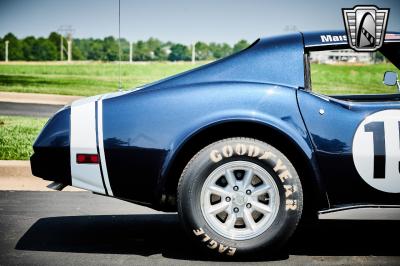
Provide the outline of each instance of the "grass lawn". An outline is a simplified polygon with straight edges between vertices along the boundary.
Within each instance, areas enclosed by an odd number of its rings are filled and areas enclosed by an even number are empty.
[[[85,63],[67,64],[51,63],[47,64],[41,63],[30,63],[24,64],[19,63],[15,64],[0,64],[0,91],[41,93],[88,96],[118,90],[119,79],[118,75],[119,71],[118,64],[114,63]],[[181,63],[163,62],[154,62],[150,63],[121,64],[121,77],[122,85],[124,89],[132,88],[152,82],[187,70],[202,64]]]
[[[46,118],[19,117],[13,116],[0,116],[0,160],[28,160],[32,152],[32,146],[33,142],[48,119]]]
[[[0,91],[44,93],[87,96],[118,90],[118,63],[84,63],[64,64],[56,63],[18,63],[0,64]],[[330,94],[389,93],[395,93],[397,88],[384,86],[382,82],[383,75],[386,70],[398,70],[389,64],[383,64],[356,66],[350,65],[323,65],[313,64],[311,68],[312,74],[313,90],[321,93]],[[131,88],[146,84],[193,68],[205,62],[193,65],[189,62],[151,62],[147,63],[122,64],[121,68],[123,89]]]
[[[312,89],[317,92],[329,95],[352,94],[370,94],[393,93],[398,93],[396,86],[389,87],[384,85],[382,82],[385,71],[396,71],[400,74],[399,70],[391,64],[386,64],[364,65],[360,66],[354,65],[334,65],[312,64],[311,69]]]

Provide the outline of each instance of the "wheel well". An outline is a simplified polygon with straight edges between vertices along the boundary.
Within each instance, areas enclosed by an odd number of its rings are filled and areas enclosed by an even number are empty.
[[[175,202],[177,190],[177,185],[181,174],[185,166],[196,153],[206,146],[221,139],[232,137],[245,137],[254,138],[272,145],[283,153],[293,164],[300,177],[303,187],[304,200],[305,206],[309,206],[312,213],[316,209],[327,204],[326,199],[318,185],[316,177],[308,158],[296,144],[286,135],[270,127],[252,122],[228,122],[209,127],[192,136],[184,145],[173,160],[165,179],[164,192],[165,197],[169,203],[167,209],[175,210]]]

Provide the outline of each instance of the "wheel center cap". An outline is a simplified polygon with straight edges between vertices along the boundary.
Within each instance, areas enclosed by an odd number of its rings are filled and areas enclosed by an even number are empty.
[[[234,203],[238,205],[244,205],[247,201],[247,197],[245,193],[241,192],[236,192],[238,193],[235,193],[234,199]]]

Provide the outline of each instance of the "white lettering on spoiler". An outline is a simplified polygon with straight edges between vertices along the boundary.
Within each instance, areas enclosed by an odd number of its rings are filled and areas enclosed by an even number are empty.
[[[338,42],[343,41],[347,42],[347,36],[345,35],[320,35],[321,41],[322,42],[324,43],[329,42]]]

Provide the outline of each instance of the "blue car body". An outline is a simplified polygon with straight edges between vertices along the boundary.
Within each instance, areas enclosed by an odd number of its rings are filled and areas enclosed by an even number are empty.
[[[345,205],[370,204],[391,205],[400,204],[400,194],[383,192],[372,187],[363,181],[353,164],[352,147],[354,133],[363,118],[380,110],[400,109],[399,97],[371,99],[328,97],[315,94],[308,90],[308,69],[306,55],[308,51],[317,50],[347,48],[348,44],[344,32],[295,33],[283,36],[260,39],[242,52],[184,73],[156,82],[134,90],[92,97],[84,102],[62,109],[49,121],[34,144],[34,153],[31,159],[33,175],[68,185],[74,185],[99,193],[146,205],[163,210],[174,210],[176,186],[180,174],[188,160],[204,146],[223,137],[247,136],[260,138],[284,151],[295,165],[307,186],[306,191],[311,194],[311,200],[318,210],[330,209]],[[86,117],[87,111],[82,118],[93,122],[94,148],[101,161],[92,172],[99,181],[91,183],[83,174],[78,183],[73,180],[81,165],[74,165],[75,151],[70,138],[79,138],[79,134],[87,134],[74,126],[74,108],[81,108],[88,103],[93,104],[91,117]],[[393,44],[399,45],[400,39],[385,42],[383,49]],[[324,42],[321,36],[340,36]],[[395,66],[399,67],[399,61],[394,61]]]

